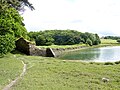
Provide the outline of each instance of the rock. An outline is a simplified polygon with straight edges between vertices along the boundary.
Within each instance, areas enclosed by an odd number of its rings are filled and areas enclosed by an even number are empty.
[[[107,78],[102,78],[102,81],[105,82],[109,82],[109,79]]]

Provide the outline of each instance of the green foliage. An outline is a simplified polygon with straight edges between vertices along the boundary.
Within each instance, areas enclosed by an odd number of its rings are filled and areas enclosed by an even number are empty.
[[[49,45],[53,44],[58,45],[72,45],[82,43],[86,44],[84,43],[87,43],[88,45],[88,42],[90,46],[95,45],[101,44],[100,43],[100,39],[98,35],[97,34],[87,33],[89,32],[83,33],[73,30],[45,30],[47,31],[33,32],[29,32],[28,36],[30,37],[30,40],[35,40],[37,45]],[[40,34],[40,38],[39,36]],[[44,40],[44,44],[43,42]],[[51,44],[48,44],[49,43]]]
[[[120,61],[116,61],[115,64],[120,64]]]
[[[107,39],[111,39],[115,40],[120,39],[120,37],[118,36],[106,36],[102,38]]]
[[[14,49],[15,45],[15,39],[21,37],[22,37],[26,38],[27,36],[27,31],[23,25],[23,19],[18,12],[19,11],[17,11],[13,8],[8,8],[8,9],[0,11],[0,54],[2,55],[8,53],[6,52],[10,52]]]
[[[96,38],[94,42],[94,45],[97,45],[101,43],[101,41],[98,35],[99,34],[95,34],[95,38]]]
[[[52,44],[54,40],[50,35],[45,34],[43,35],[38,35],[35,40],[37,46],[38,45],[52,45]]]
[[[15,47],[15,40],[14,36],[10,35],[11,34],[7,34],[5,35],[0,35],[0,56],[4,55],[5,54],[12,51]]]
[[[26,6],[30,8],[32,11],[34,9],[33,5],[27,0],[0,0],[0,10],[4,10],[12,7],[13,8],[20,11],[23,10],[24,10],[25,5]]]
[[[45,45],[46,39],[45,41],[45,37],[41,35],[40,35],[35,39],[36,45]]]
[[[104,65],[114,65],[114,63],[112,62],[105,62]]]
[[[93,45],[92,41],[88,38],[86,42],[86,45],[87,43],[90,47],[91,46]]]
[[[1,11],[0,16],[0,28],[1,26],[0,31],[0,35],[4,35],[8,33],[11,33],[15,35],[15,37],[19,38],[20,37],[26,37],[27,35],[27,31],[23,25],[23,21],[22,23],[23,19],[18,12],[18,10],[17,12],[14,8],[10,8],[5,11]]]
[[[120,43],[120,39],[118,39],[117,42]]]

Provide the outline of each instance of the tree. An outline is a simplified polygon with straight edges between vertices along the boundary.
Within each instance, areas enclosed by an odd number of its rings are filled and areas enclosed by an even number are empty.
[[[120,39],[118,39],[117,42],[120,43]]]
[[[29,34],[28,34],[31,40],[35,39],[36,41],[38,41],[39,38],[37,38],[37,40],[36,39],[36,37],[37,37],[40,35],[44,37],[45,39],[46,40],[44,45],[49,45],[53,44],[58,45],[70,45],[82,43],[86,44],[86,43],[90,45],[96,45],[100,44],[100,39],[98,35],[96,34],[85,32],[87,33],[83,33],[73,30],[45,30],[47,31],[33,32],[29,32]]]
[[[34,8],[32,4],[27,0],[1,0],[0,3],[0,10],[4,10],[8,8],[12,8],[10,7],[14,8],[19,11],[24,10],[25,5],[26,6],[30,8],[32,10],[34,10]]]
[[[17,11],[13,8],[8,8],[8,9],[1,11],[0,16],[0,55],[2,55],[12,51],[14,49],[15,45],[15,39],[21,37],[25,37],[26,39],[27,35],[27,31],[23,25],[22,20],[23,22],[23,19],[18,12],[19,11]]]
[[[23,19],[20,15],[18,11],[24,10],[25,5],[26,6],[30,8],[32,11],[34,8],[31,3],[28,2],[28,0],[0,0],[0,55],[2,55],[12,51],[14,49],[15,45],[15,39],[20,37],[24,37],[27,38],[27,31],[24,26]]]
[[[87,43],[90,47],[91,46],[94,44],[92,42],[89,38],[86,40],[86,45]]]
[[[9,33],[10,34],[15,34],[13,35],[17,38],[21,37],[25,37],[26,39],[27,35],[27,31],[23,25],[23,21],[22,23],[23,19],[18,12],[19,11],[17,11],[13,8],[8,8],[7,10],[3,11],[1,11],[0,16],[0,28],[1,26],[0,31],[0,35],[4,35]]]
[[[97,45],[101,43],[101,41],[98,35],[99,34],[95,34],[95,38],[96,38],[94,42],[94,45]]]
[[[0,56],[2,56],[7,53],[12,51],[15,47],[15,40],[14,36],[10,34],[5,34],[7,35],[0,35]]]
[[[37,46],[41,45],[45,45],[46,40],[44,36],[42,35],[40,35],[36,37],[35,41]]]

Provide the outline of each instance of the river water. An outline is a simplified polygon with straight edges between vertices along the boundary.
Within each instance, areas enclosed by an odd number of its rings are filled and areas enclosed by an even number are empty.
[[[65,54],[60,56],[59,58],[67,60],[81,60],[86,61],[101,62],[112,62],[119,61],[120,59],[120,46],[115,46],[111,47],[107,47],[95,48],[84,49],[76,51],[74,51],[66,53]]]

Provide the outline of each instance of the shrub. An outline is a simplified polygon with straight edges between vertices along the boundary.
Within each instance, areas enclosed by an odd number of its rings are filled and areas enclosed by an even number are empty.
[[[120,64],[120,61],[116,61],[115,64]]]
[[[88,38],[86,42],[86,44],[90,45],[91,47],[93,45],[92,41]]]
[[[120,39],[118,39],[117,42],[120,43]]]
[[[2,56],[7,53],[12,51],[15,47],[15,40],[14,36],[10,35],[11,34],[7,34],[5,35],[0,35],[0,56]]]
[[[104,65],[114,65],[114,63],[110,62],[105,62]]]

